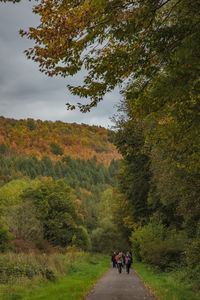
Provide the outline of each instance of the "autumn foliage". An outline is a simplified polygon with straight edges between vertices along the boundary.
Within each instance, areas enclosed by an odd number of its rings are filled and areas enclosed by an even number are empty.
[[[28,156],[33,155],[40,159],[44,156],[48,155],[54,162],[58,160],[63,156],[69,155],[70,157],[74,159],[78,158],[87,160],[88,159],[92,159],[95,155],[98,162],[108,165],[112,159],[118,159],[120,156],[115,147],[111,142],[114,134],[113,132],[102,127],[92,126],[84,124],[80,125],[75,123],[70,124],[59,121],[54,122],[29,119],[25,120],[17,120],[0,117],[0,149],[1,153],[6,151],[10,154],[20,155],[24,154]]]

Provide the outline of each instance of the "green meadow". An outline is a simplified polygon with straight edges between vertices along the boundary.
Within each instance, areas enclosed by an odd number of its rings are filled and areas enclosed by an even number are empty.
[[[80,252],[81,253],[55,254],[46,256],[37,256],[33,255],[28,258],[24,254],[14,258],[11,253],[10,259],[15,259],[15,268],[11,270],[12,266],[7,260],[7,267],[4,259],[4,274],[1,278],[0,293],[0,300],[32,300],[36,299],[45,300],[59,300],[64,299],[75,300],[82,299],[90,290],[99,278],[110,268],[108,256],[102,255],[92,254]],[[28,261],[29,259],[29,266],[28,266],[29,274],[25,274],[25,267],[21,274],[17,268],[17,259],[19,263],[23,261],[28,265]],[[40,270],[44,270],[47,272],[42,271],[37,273],[36,271],[32,272],[30,268],[34,269],[37,264]],[[1,263],[1,276],[3,273],[2,268],[3,268]],[[7,269],[7,277],[6,274],[6,267]]]

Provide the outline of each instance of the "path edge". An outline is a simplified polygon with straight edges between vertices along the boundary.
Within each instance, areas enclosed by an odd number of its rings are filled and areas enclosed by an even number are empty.
[[[151,287],[146,283],[145,283],[140,274],[138,274],[138,272],[133,268],[134,271],[140,279],[144,285],[148,290],[151,295],[152,296],[156,299],[154,300],[160,300],[153,292]]]
[[[97,283],[106,273],[110,271],[111,267],[110,265],[110,268],[103,273],[96,281],[91,288],[87,293],[88,294],[85,294],[81,300],[86,300],[86,299],[94,288]]]

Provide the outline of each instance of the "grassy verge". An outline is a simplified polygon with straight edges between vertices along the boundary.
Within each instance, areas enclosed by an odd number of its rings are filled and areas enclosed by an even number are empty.
[[[51,266],[50,270],[54,271],[55,277],[50,278],[50,280],[40,275],[35,276],[31,279],[24,277],[19,278],[0,285],[0,299],[3,300],[64,300],[80,300],[86,295],[95,283],[109,268],[109,259],[107,256],[82,253],[80,254],[76,254],[60,255],[50,259],[51,261]],[[55,260],[57,260],[57,266],[56,265]],[[57,271],[54,270],[57,267]]]
[[[133,265],[133,266],[135,270],[141,278],[146,285],[149,286],[153,294],[160,300],[187,300],[189,299],[196,300],[200,299],[200,295],[194,292],[192,289],[190,284],[185,282],[181,282],[177,273],[173,272],[169,273],[156,273],[152,271],[149,267],[139,262],[135,261]]]

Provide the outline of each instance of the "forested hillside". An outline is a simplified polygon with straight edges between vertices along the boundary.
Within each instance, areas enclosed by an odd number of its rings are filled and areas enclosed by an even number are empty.
[[[90,159],[95,155],[98,162],[102,162],[104,165],[108,165],[112,159],[118,159],[119,155],[112,143],[113,137],[113,132],[102,127],[92,126],[84,124],[80,125],[75,123],[70,124],[59,121],[54,122],[29,119],[25,120],[17,120],[0,117],[0,153],[14,154],[18,156],[22,154],[30,156],[33,155],[40,159],[44,156],[49,156],[52,161],[57,161],[62,156],[70,155],[73,158]]]
[[[52,122],[29,119],[25,120],[14,120],[1,117],[0,137],[1,141],[0,146],[0,243],[1,252],[10,249],[17,251],[24,251],[36,249],[46,251],[50,247],[61,247],[76,246],[84,250],[93,249],[95,244],[92,240],[93,232],[99,228],[99,213],[102,206],[101,202],[110,197],[110,192],[114,184],[114,178],[118,168],[118,162],[115,158],[120,157],[113,143],[115,133],[100,127],[84,125],[68,124],[61,122]]]

